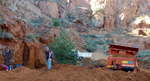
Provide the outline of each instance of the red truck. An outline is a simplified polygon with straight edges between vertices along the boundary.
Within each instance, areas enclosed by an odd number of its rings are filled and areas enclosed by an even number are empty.
[[[137,65],[138,67],[137,62],[137,54],[139,50],[140,49],[136,46],[128,44],[111,44],[109,48],[108,65],[107,63],[106,71],[107,70],[117,69],[121,69],[134,70],[132,71],[137,72]]]

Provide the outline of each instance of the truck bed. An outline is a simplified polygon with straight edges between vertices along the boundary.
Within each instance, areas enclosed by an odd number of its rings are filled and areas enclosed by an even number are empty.
[[[134,55],[130,55],[118,54],[112,54],[112,57],[117,57],[130,58],[134,58]]]

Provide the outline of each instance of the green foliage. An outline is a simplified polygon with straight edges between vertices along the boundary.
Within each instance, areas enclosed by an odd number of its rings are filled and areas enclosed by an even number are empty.
[[[58,20],[57,18],[53,20],[53,26],[58,27],[60,27],[61,24],[60,23],[59,18]]]
[[[5,4],[9,6],[12,4],[8,1],[10,0],[0,0],[3,2],[0,4],[4,5]]]
[[[94,34],[90,35],[83,35],[83,37],[88,38],[92,37],[93,38],[99,38],[95,35]]]
[[[0,23],[4,22],[3,21],[3,16],[0,12]]]
[[[15,38],[10,32],[9,34],[6,30],[2,31],[0,28],[0,38],[5,38],[14,39]]]
[[[104,41],[100,41],[102,40],[98,41],[95,41],[95,43],[100,45],[104,45]]]
[[[72,18],[73,17],[70,13],[69,15],[68,13],[67,18]]]
[[[86,31],[84,32],[89,33],[89,30],[87,29],[84,30]]]
[[[109,33],[105,35],[105,37],[110,38],[111,36],[110,37],[111,33]]]
[[[42,21],[41,20],[37,20],[31,19],[30,23],[34,26],[41,26],[42,25]]]
[[[141,59],[150,55],[150,51],[142,51],[138,53],[137,56],[138,59]]]
[[[104,8],[97,8],[94,10],[94,14],[99,13],[99,12],[103,14],[104,14]]]
[[[89,35],[93,38],[99,38],[97,36],[92,34],[93,35]]]
[[[103,52],[107,54],[108,54],[109,50],[109,46],[107,46],[103,45],[102,47],[101,45],[101,49],[105,50]]]
[[[87,50],[89,52],[94,52],[97,48],[97,46],[96,45],[86,44],[88,45],[84,45],[83,48]]]
[[[38,30],[36,33],[35,37],[40,37],[46,33],[50,31],[51,30],[45,30],[44,32],[38,33]]]
[[[25,15],[23,14],[22,13],[21,18],[25,19]]]
[[[26,42],[27,41],[31,41],[36,42],[37,40],[34,34],[32,33],[31,33],[27,34]]]
[[[63,27],[68,27],[68,25],[72,25],[73,23],[72,24],[69,20],[65,19],[60,19],[61,25]]]
[[[62,30],[62,32],[61,30],[59,34],[54,40],[53,38],[54,41],[51,45],[50,43],[50,48],[54,53],[56,57],[55,57],[57,61],[61,64],[64,63],[62,64],[66,64],[70,63],[74,65],[78,64],[77,63],[77,59],[76,54],[73,54],[75,53],[70,51],[73,49],[74,49],[75,45],[74,41],[69,37],[68,33],[65,32],[67,31]]]

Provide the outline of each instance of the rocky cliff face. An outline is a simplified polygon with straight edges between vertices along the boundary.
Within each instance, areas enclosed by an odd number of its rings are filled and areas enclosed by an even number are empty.
[[[31,68],[35,68],[41,67],[45,65],[45,55],[42,49],[47,45],[51,43],[53,38],[55,38],[61,29],[65,29],[69,34],[70,37],[75,40],[76,44],[76,48],[82,49],[83,45],[92,41],[87,37],[87,41],[80,36],[85,35],[97,35],[96,40],[100,41],[104,39],[109,41],[113,40],[115,43],[119,42],[128,43],[132,43],[138,45],[141,50],[150,50],[149,34],[150,35],[150,0],[1,0],[0,3],[3,5],[0,5],[0,21],[1,25],[0,27],[2,34],[0,34],[0,59],[0,63],[4,63],[6,61],[6,57],[7,49],[12,48],[13,52],[10,56],[8,61],[15,63],[13,64],[18,64],[25,63],[25,65]],[[55,18],[59,19],[62,28],[58,29],[51,24]],[[110,38],[105,37],[97,39],[103,35],[107,36]],[[120,30],[124,30],[121,33]],[[106,42],[104,42],[104,43],[106,47]],[[6,53],[2,53],[3,50]]]

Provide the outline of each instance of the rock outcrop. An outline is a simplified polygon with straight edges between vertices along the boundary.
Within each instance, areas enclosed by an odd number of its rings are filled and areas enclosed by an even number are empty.
[[[45,66],[46,62],[45,54],[43,50],[44,49],[46,45],[39,42],[28,41],[24,40],[28,37],[26,35],[30,33],[35,33],[32,26],[25,22],[15,17],[11,17],[13,18],[9,18],[5,19],[3,24],[1,28],[2,28],[2,32],[4,30],[8,31],[5,33],[9,33],[13,35],[15,37],[12,39],[5,39],[5,37],[2,39],[0,39],[0,59],[1,57],[0,63],[4,63],[8,65],[11,63],[14,63],[12,64],[16,65],[24,63],[25,65],[26,66],[32,68],[39,68]]]
[[[56,2],[48,1],[40,1],[39,4],[39,6],[42,12],[47,14],[47,15],[52,17],[55,18],[59,18],[59,13],[57,12],[59,12],[57,3]],[[43,6],[43,4],[44,4],[44,5]]]
[[[25,23],[27,22],[21,20],[16,17],[12,17],[10,18],[6,18],[3,23],[2,28],[2,30],[5,30],[10,33],[14,35],[14,37],[21,38],[26,38],[26,34],[29,33],[34,33],[34,31],[32,27],[29,23]]]
[[[104,23],[104,16],[103,16],[99,14],[95,14],[93,18],[92,17],[92,22],[94,25],[94,26],[99,28],[103,27]]]

